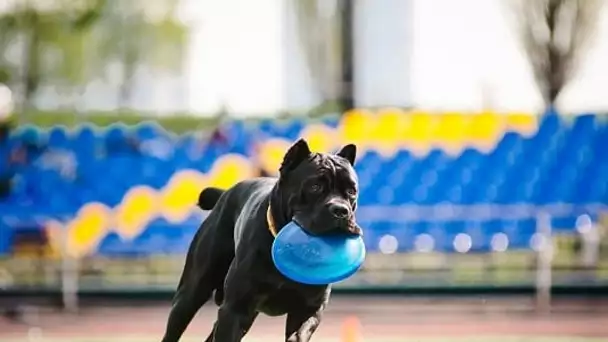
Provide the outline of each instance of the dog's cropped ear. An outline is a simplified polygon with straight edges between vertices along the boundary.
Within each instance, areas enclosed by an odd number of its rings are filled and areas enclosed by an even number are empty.
[[[281,175],[284,175],[291,170],[295,169],[301,162],[305,160],[310,156],[311,152],[309,147],[307,143],[304,139],[299,139],[296,143],[291,146],[285,155],[279,171]]]
[[[356,145],[352,144],[349,144],[345,146],[337,153],[337,155],[346,159],[350,164],[354,166],[357,150]]]

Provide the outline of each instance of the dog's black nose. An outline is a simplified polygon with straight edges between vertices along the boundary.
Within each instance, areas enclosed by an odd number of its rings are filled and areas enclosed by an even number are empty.
[[[349,216],[350,212],[349,207],[344,204],[334,203],[330,205],[329,210],[332,215],[337,218],[342,219],[343,219]]]

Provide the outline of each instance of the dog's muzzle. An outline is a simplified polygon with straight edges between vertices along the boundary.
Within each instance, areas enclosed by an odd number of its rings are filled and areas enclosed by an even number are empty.
[[[351,215],[351,211],[349,207],[345,204],[339,203],[331,203],[328,209],[331,214],[335,219],[342,220],[347,219]]]
[[[348,225],[347,232],[353,235],[362,236],[363,236],[363,232],[361,228],[357,223],[353,222],[353,223]]]
[[[328,205],[328,210],[333,220],[337,223],[337,228],[338,226],[341,231],[345,231],[350,234],[355,235],[362,236],[362,230],[357,224],[354,219],[352,210],[347,204],[338,202],[333,202]]]

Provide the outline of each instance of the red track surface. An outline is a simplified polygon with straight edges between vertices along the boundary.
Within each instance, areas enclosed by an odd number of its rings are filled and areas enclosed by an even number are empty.
[[[376,338],[414,337],[429,336],[443,337],[450,336],[555,336],[608,337],[608,302],[595,300],[585,301],[564,301],[556,302],[554,313],[541,315],[533,312],[531,300],[525,299],[458,299],[454,300],[408,299],[393,297],[340,297],[333,300],[318,333],[319,337],[338,337],[345,318],[355,316],[360,320],[364,336]],[[37,315],[32,315],[30,324],[15,323],[0,317],[0,338],[24,336],[32,325],[40,327],[46,337],[79,337],[83,336],[112,337],[130,335],[145,336],[155,341],[160,338],[168,311],[168,305],[139,305],[124,306],[85,307],[77,315],[43,310]],[[215,316],[216,306],[206,305],[189,327],[187,335],[201,337],[208,334]],[[251,332],[251,336],[282,336],[284,318],[259,317]]]

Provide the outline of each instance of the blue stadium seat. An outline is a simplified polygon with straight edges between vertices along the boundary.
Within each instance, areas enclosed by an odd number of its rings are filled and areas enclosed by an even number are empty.
[[[608,144],[608,124],[594,114],[586,114],[566,119],[550,112],[541,118],[537,133],[529,138],[512,131],[506,133],[492,150],[483,152],[471,147],[465,148],[459,155],[453,156],[436,147],[425,156],[415,156],[407,150],[401,150],[391,157],[386,157],[371,148],[360,154],[356,167],[360,183],[359,207],[423,206],[427,208],[446,203],[458,205],[552,205],[560,203],[582,206],[590,204],[608,204],[608,156],[605,151]],[[18,129],[9,137],[13,141],[26,141],[39,145],[48,144],[50,148],[64,148],[73,152],[77,160],[78,173],[74,179],[64,177],[56,171],[43,169],[37,158],[40,154],[31,155],[32,163],[17,169],[12,197],[0,202],[0,210],[17,222],[32,221],[38,216],[64,217],[74,213],[83,205],[92,201],[99,201],[111,207],[119,203],[129,188],[138,185],[148,185],[156,189],[161,189],[178,169],[190,168],[207,173],[219,158],[226,153],[249,155],[254,138],[278,137],[293,140],[300,136],[306,124],[303,120],[281,121],[265,120],[254,126],[241,121],[228,122],[224,128],[229,137],[229,146],[218,144],[205,145],[192,133],[175,138],[155,123],[146,123],[133,128],[117,125],[102,129],[84,126],[71,132],[60,126],[43,131],[30,126]],[[381,238],[390,247],[390,236],[397,238],[397,252],[412,250],[417,237],[426,233],[434,240],[436,250],[455,252],[454,240],[459,233],[471,237],[471,252],[491,251],[493,238],[499,233],[507,237],[510,248],[530,248],[530,241],[535,231],[535,219],[524,217],[508,220],[459,217],[447,220],[426,217],[424,222],[412,221],[395,210],[395,215],[383,221],[365,222],[367,243],[377,252]],[[142,235],[129,242],[121,241],[115,236],[108,236],[102,245],[104,251],[115,253],[145,253],[155,250],[170,252],[184,251],[200,221],[199,217],[176,225],[160,219],[152,222]],[[172,146],[173,152],[164,157],[139,152],[129,142],[130,136],[141,140],[162,139]],[[553,226],[558,231],[573,231],[579,212],[565,213],[553,217]],[[323,121],[330,126],[336,127],[339,119],[333,118]],[[0,224],[0,234],[6,234],[6,224]],[[0,237],[0,253],[4,248]]]
[[[69,144],[70,139],[69,134],[65,128],[61,126],[56,126],[51,128],[48,134],[48,143],[51,147],[55,147],[66,148]]]
[[[161,126],[154,122],[145,122],[136,126],[132,129],[134,137],[139,140],[148,140],[165,137],[167,136],[167,133]]]

